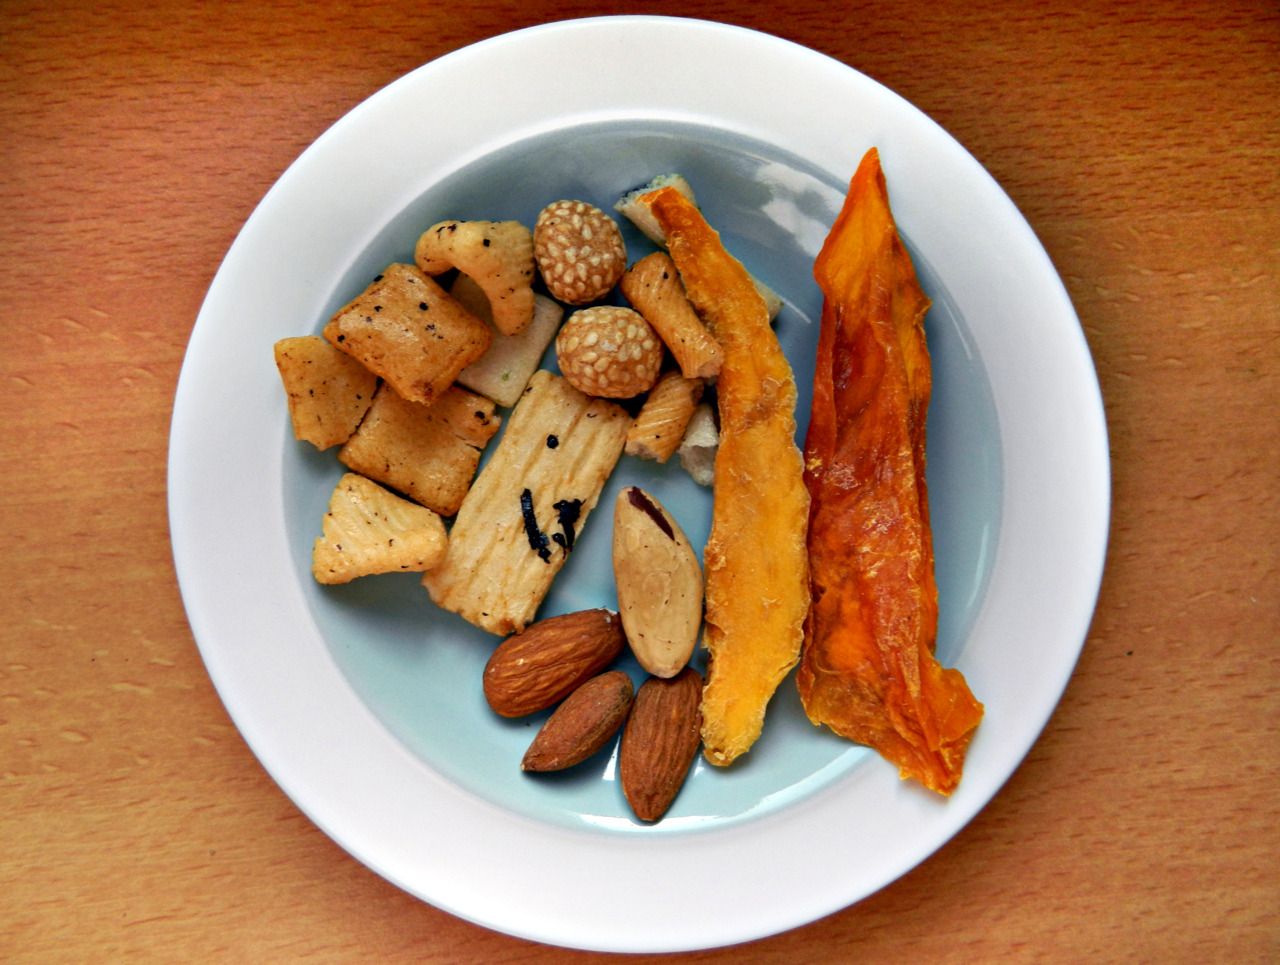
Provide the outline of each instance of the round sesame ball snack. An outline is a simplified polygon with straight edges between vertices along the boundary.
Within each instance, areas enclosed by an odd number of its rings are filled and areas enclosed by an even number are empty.
[[[584,305],[602,298],[612,290],[626,268],[626,249],[619,227],[613,219],[598,207],[582,201],[562,200],[546,206],[536,220],[533,234],[535,261],[551,296],[568,305]]]
[[[629,399],[652,388],[658,377],[665,349],[659,337],[639,313],[629,308],[612,306],[594,306],[576,312],[564,323],[555,341],[560,370],[572,386],[589,395],[613,399]]]

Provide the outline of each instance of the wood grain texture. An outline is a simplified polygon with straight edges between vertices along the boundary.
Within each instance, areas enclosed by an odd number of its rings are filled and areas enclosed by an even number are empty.
[[[1114,463],[1114,523],[1101,598],[1081,662],[1052,721],[1022,767],[971,825],[927,862],[861,903],[803,928],[741,947],[670,957],[688,963],[1257,962],[1280,961],[1280,560],[1280,377],[1280,11],[1269,1],[962,3],[691,0],[627,9],[716,19],[772,32],[838,58],[902,94],[945,126],[995,175],[1029,219],[1065,280],[1095,357],[1107,410]],[[603,962],[612,956],[567,952],[492,933],[412,899],[351,859],[304,818],[264,773],[229,721],[199,661],[174,580],[165,515],[165,465],[170,409],[187,338],[217,264],[257,201],[299,152],[360,100],[419,64],[476,39],[547,20],[621,11],[609,4],[533,2],[413,8],[381,1],[342,4],[12,1],[0,4],[0,383],[7,479],[0,501],[9,550],[0,557],[0,958],[8,962]]]

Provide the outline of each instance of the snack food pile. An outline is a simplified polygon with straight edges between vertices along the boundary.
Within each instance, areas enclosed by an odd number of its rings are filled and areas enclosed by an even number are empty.
[[[848,727],[848,718],[906,719],[926,757],[938,730],[935,717],[915,715],[896,683],[840,675],[850,655],[832,580],[869,591],[856,575],[868,554],[846,552],[838,523],[866,501],[833,496],[825,481],[842,460],[865,467],[851,447],[868,433],[836,427],[859,415],[837,401],[810,430],[804,457],[796,443],[796,384],[771,326],[782,302],[730,255],[696,206],[690,184],[671,174],[624,195],[615,205],[657,248],[631,263],[615,218],[586,200],[564,199],[546,205],[531,228],[517,222],[443,221],[422,232],[411,264],[390,264],[315,334],[284,339],[274,346],[295,437],[336,454],[345,471],[334,490],[312,553],[314,579],[327,585],[389,572],[416,571],[434,603],[500,638],[479,682],[494,714],[516,718],[554,708],[519,765],[529,773],[575,767],[621,736],[617,764],[624,794],[637,819],[657,822],[673,802],[701,745],[708,762],[728,766],[759,738],[770,698],[796,663],[810,718],[874,748],[942,794],[954,787],[969,735],[942,734],[948,779],[906,765],[880,730]],[[612,511],[612,554],[619,612],[602,608],[539,618],[539,608],[592,515],[603,488],[624,454],[663,463],[675,460],[714,495],[705,570],[679,523],[654,495],[632,485],[621,489]],[[924,622],[911,642],[926,679],[954,686],[957,671],[930,670],[929,597],[933,590],[931,544],[908,602]],[[916,404],[920,488],[914,529],[927,543],[927,506],[923,491],[923,410]],[[612,664],[629,649],[647,675],[638,685]],[[706,681],[690,664],[700,636],[709,654]],[[821,356],[834,344],[825,312],[818,381],[832,377]],[[852,635],[863,643],[882,628],[871,619]],[[911,355],[916,384],[929,361]],[[864,693],[881,694],[875,707],[850,699]],[[482,471],[480,456],[505,424]],[[818,267],[845,256],[843,242]],[[541,366],[550,348],[560,371]],[[846,293],[822,285],[829,301]],[[886,404],[883,421],[900,414]],[[936,710],[933,690],[922,701]]]

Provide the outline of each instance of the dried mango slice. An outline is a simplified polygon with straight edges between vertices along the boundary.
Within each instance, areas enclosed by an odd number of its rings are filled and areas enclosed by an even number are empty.
[[[922,322],[930,305],[895,226],[877,150],[869,151],[852,179],[846,201],[815,264],[815,276],[825,296],[818,350],[812,416],[805,443],[806,480],[812,499],[809,539],[813,600],[797,682],[809,719],[874,750],[899,767],[902,778],[915,778],[931,789],[948,796],[960,782],[967,745],[984,712],[959,671],[942,667],[934,656],[938,612],[925,471],[926,420],[931,391],[931,366]]]
[[[691,302],[725,353],[717,384],[721,437],[715,463],[712,527],[704,555],[706,608],[704,642],[711,656],[702,702],[704,754],[712,764],[726,765],[748,750],[759,736],[770,697],[798,659],[809,598],[808,568],[805,536],[809,506],[796,434],[794,376],[771,328],[766,304],[744,267],[724,250],[718,235],[682,193],[668,186],[640,198],[660,225]]]

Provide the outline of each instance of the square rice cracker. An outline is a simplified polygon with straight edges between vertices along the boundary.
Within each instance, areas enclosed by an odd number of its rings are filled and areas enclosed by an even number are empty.
[[[445,517],[457,513],[474,478],[483,449],[502,423],[491,400],[456,386],[449,387],[436,401],[428,405],[403,399],[386,383],[380,387],[362,424],[338,453],[339,460],[351,470],[393,488]]]
[[[393,264],[374,279],[364,292],[336,313],[321,332],[329,343],[360,361],[364,366],[391,384],[404,399],[428,404],[447,389],[462,370],[485,354],[493,340],[493,330],[461,305],[436,282],[413,265]]]

